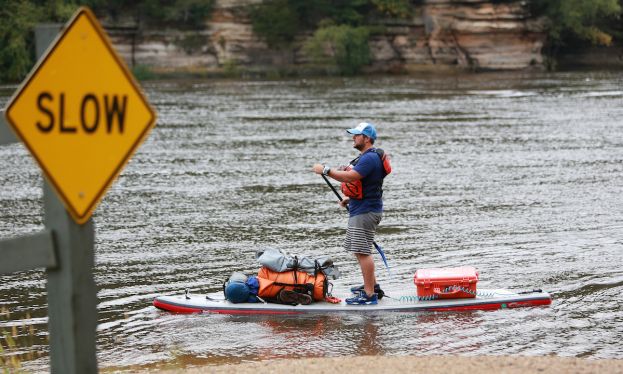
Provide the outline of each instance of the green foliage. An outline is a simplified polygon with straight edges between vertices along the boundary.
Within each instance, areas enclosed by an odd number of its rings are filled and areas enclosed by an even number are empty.
[[[549,35],[552,43],[556,45],[564,45],[567,41],[577,39],[589,42],[596,45],[610,45],[612,41],[612,25],[620,22],[621,12],[621,5],[618,0],[532,0],[533,12],[539,15],[545,15],[550,19]]]
[[[315,32],[312,38],[308,41],[304,47],[305,51],[311,55],[318,62],[331,64],[337,67],[341,74],[347,75],[351,75],[360,71],[362,67],[370,62],[370,54],[368,42],[369,34],[368,28],[364,27],[355,27],[347,25],[324,25]]]
[[[299,30],[300,15],[296,8],[290,7],[289,0],[275,0],[253,7],[250,12],[250,15],[254,31],[258,35],[262,36],[269,46],[274,47],[283,47],[289,45],[294,39]]]
[[[225,75],[226,76],[231,78],[240,77],[241,75],[241,71],[236,61],[232,59],[233,60],[226,60],[223,64],[223,68]]]
[[[289,0],[288,4],[299,15],[299,19],[303,28],[316,28],[319,22],[325,19],[329,19],[338,24],[346,24],[355,26],[360,25],[364,22],[367,14],[373,9],[370,4],[370,0],[308,0],[304,1],[296,0]]]
[[[27,327],[24,323],[20,329],[15,324],[9,329],[0,328],[0,372],[5,374],[22,372],[21,364],[23,360],[31,360],[36,358],[37,354],[31,351],[27,353],[24,353],[26,347],[33,347],[35,335],[35,328],[31,325]],[[10,320],[11,316],[9,310],[4,307],[0,308],[0,320]],[[30,314],[26,313],[26,319],[30,319]]]
[[[364,23],[366,15],[372,10],[368,0],[344,0],[342,1],[331,1],[327,2],[332,5],[327,10],[327,16],[338,24],[344,24],[356,26]]]
[[[377,8],[380,12],[391,16],[395,16],[401,18],[405,18],[409,17],[412,13],[412,8],[411,4],[409,0],[372,0],[372,2]]]
[[[356,26],[363,24],[366,16],[373,8],[368,0],[285,0],[268,0],[253,7],[250,14],[254,32],[261,37],[272,47],[280,48],[289,46],[300,32],[316,29],[322,20],[330,20],[335,23]]]
[[[21,361],[19,357],[15,354],[11,355],[7,354],[11,351],[16,351],[17,346],[11,334],[3,330],[1,335],[0,333],[0,369],[2,369],[4,373],[10,373],[18,371],[21,367]],[[6,349],[4,348],[4,344],[6,344]]]
[[[17,81],[23,78],[28,72],[33,63],[34,58],[34,54],[32,46],[34,42],[32,30],[36,22],[42,18],[42,11],[29,1],[17,1],[5,0],[0,2],[0,16],[2,20],[0,23],[0,82]]]
[[[114,20],[123,14],[133,15],[139,25],[145,24],[160,25],[170,25],[180,28],[188,28],[192,29],[205,28],[205,22],[211,13],[213,8],[214,0],[139,0],[130,2],[121,0],[0,0],[0,16],[2,20],[0,24],[0,82],[19,81],[24,78],[34,63],[34,26],[40,22],[66,22],[80,5],[85,5],[91,8],[100,16],[110,17]]]
[[[20,81],[26,76],[34,63],[34,26],[41,22],[58,22],[63,23],[67,21],[79,6],[79,2],[70,0],[0,0],[0,38],[0,82]]]
[[[138,0],[130,2],[119,0],[81,0],[80,3],[91,7],[97,14],[101,15],[110,16],[113,20],[118,19],[120,15],[132,15],[135,20],[140,24],[146,23],[152,25],[169,25],[184,29],[190,29],[205,28],[205,23],[213,9],[215,0]]]
[[[213,0],[145,0],[133,2],[140,14],[146,17],[148,22],[151,21],[169,23],[184,28],[204,28],[206,20],[212,11],[213,7]]]

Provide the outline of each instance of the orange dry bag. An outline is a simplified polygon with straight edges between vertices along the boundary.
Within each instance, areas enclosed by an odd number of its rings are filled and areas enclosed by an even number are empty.
[[[305,293],[309,295],[316,301],[323,301],[328,291],[328,282],[325,275],[320,271],[315,277],[305,272],[293,270],[282,272],[275,272],[266,267],[263,267],[259,270],[257,278],[259,282],[259,287],[258,296],[262,298],[275,299],[281,290],[295,291],[301,293]]]

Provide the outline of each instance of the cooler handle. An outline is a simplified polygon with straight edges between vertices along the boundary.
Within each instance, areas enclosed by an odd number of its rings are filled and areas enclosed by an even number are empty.
[[[437,287],[433,289],[433,293],[436,295],[453,295],[462,292],[460,288],[458,287],[447,287],[446,290],[450,289],[452,291],[447,292],[443,292],[440,288]]]

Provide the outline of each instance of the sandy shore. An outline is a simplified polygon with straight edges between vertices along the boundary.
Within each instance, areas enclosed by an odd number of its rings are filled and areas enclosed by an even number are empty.
[[[229,365],[212,366],[188,369],[162,370],[156,372],[165,374],[182,373],[188,374],[211,373],[219,373],[256,374],[260,373],[315,374],[333,374],[337,372],[346,372],[350,374],[369,373],[422,373],[429,374],[442,373],[446,374],[483,373],[506,373],[510,374],[539,373],[597,373],[601,374],[610,373],[623,373],[623,360],[595,360],[572,358],[550,357],[496,356],[463,357],[456,356],[366,356],[358,357],[316,358],[266,361]]]

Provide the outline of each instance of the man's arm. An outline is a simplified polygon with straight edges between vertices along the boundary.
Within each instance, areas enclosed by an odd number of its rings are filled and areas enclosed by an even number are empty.
[[[330,168],[329,173],[326,175],[339,182],[344,182],[349,183],[364,178],[356,171],[351,169],[347,171],[343,170],[339,170],[336,168]],[[313,167],[313,171],[317,174],[322,174],[325,166],[320,164],[315,164]]]

